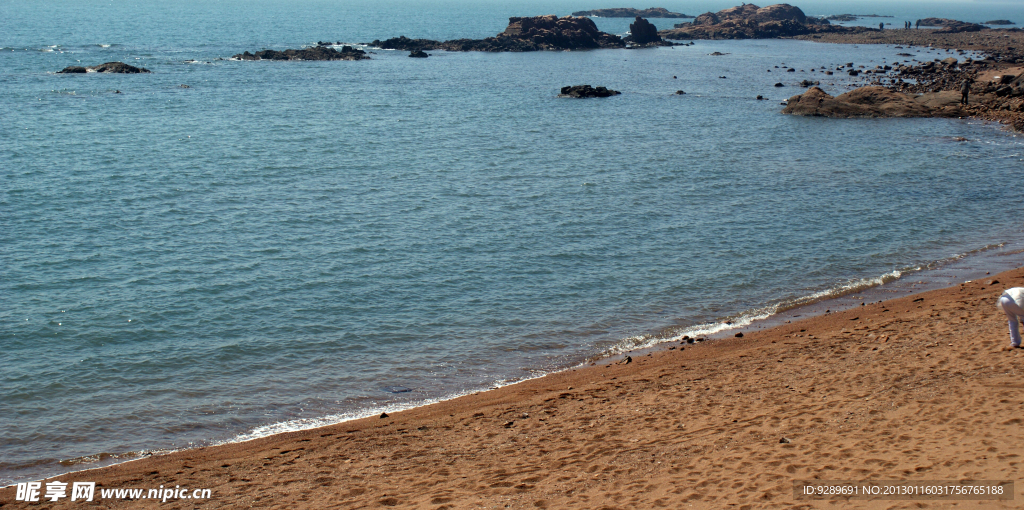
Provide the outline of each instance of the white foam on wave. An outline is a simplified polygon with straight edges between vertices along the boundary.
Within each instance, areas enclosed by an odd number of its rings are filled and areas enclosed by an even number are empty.
[[[305,418],[290,420],[259,426],[226,440],[213,444],[215,445],[235,443],[248,441],[283,433],[300,431],[318,428],[355,420],[377,416],[383,413],[393,413],[430,405],[441,402],[484,391],[496,389],[516,384],[548,375],[548,372],[537,371],[527,377],[495,380],[488,388],[470,389],[451,393],[441,397],[427,399],[410,402],[365,408],[360,410],[323,416],[314,418]]]
[[[703,323],[676,330],[670,335],[638,335],[623,339],[606,351],[606,355],[617,355],[637,349],[644,349],[663,343],[680,341],[685,337],[706,337],[730,330],[743,328],[757,321],[766,319],[783,311],[829,299],[834,299],[897,280],[908,272],[922,270],[921,266],[902,270],[894,270],[879,276],[852,280],[843,284],[806,295],[781,301],[762,307],[744,311],[735,316],[723,318],[717,321]]]

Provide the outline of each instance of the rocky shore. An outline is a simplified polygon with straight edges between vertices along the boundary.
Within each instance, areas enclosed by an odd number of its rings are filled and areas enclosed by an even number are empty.
[[[1024,131],[1024,60],[1024,31],[983,29],[978,31],[954,33],[940,30],[913,29],[854,34],[831,34],[827,36],[798,38],[834,43],[861,44],[869,43],[901,46],[910,51],[918,47],[950,49],[953,55],[944,59],[869,69],[862,74],[867,89],[886,88],[891,94],[856,90],[833,98],[822,91],[813,89],[790,99],[784,113],[838,117],[863,116],[972,117],[1004,123],[1018,131]],[[960,88],[964,81],[969,82],[969,103],[960,106]],[[984,53],[986,58],[977,60],[966,58],[964,49]]]
[[[625,42],[618,36],[601,32],[590,18],[569,16],[560,18],[555,15],[532,17],[510,17],[507,28],[496,36],[483,39],[460,39],[445,41],[422,39],[410,39],[404,36],[383,40],[376,40],[369,44],[378,48],[408,51],[420,50],[475,51],[502,52],[553,51],[625,47]]]

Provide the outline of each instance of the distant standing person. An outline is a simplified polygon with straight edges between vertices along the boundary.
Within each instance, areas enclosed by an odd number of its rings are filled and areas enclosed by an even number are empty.
[[[1018,323],[1020,321],[1024,321],[1024,287],[1009,288],[1004,292],[997,303],[997,307],[1006,314],[1009,321],[1009,329],[1010,333],[1011,347],[1018,348],[1021,346],[1021,338]]]
[[[884,29],[884,22],[880,22],[879,25],[879,29],[880,31]]]
[[[920,27],[921,21],[920,19],[916,21],[916,27],[914,28],[919,29]]]
[[[963,105],[969,105],[969,97],[970,87],[971,83],[969,79],[964,79],[961,84],[960,89],[962,96],[960,104]]]

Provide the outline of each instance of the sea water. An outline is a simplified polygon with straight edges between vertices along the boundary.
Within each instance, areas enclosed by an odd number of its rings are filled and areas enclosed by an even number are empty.
[[[990,123],[952,119],[825,119],[782,116],[780,102],[805,90],[796,84],[806,78],[837,94],[854,86],[847,75],[822,72],[852,62],[866,66],[950,56],[945,50],[829,45],[800,41],[702,41],[672,48],[526,53],[433,53],[427,60],[365,46],[373,60],[354,62],[240,62],[226,59],[247,50],[299,48],[324,40],[354,44],[401,35],[440,39],[492,36],[504,29],[509,16],[556,14],[614,5],[483,2],[312,2],[4,1],[0,1],[0,376],[0,485],[148,453],[248,438],[406,407],[529,378],[689,332],[713,332],[797,303],[893,280],[973,254],[998,253],[1012,267],[1022,240],[1020,172],[1024,151],[1020,138]],[[809,14],[887,14],[1024,20],[1021,8],[1001,3],[965,14],[954,4],[850,5],[805,6]],[[94,65],[118,60],[154,71],[143,75],[56,75],[68,65]],[[600,100],[559,99],[559,87],[577,84],[607,86],[624,94]],[[664,4],[690,15],[731,6],[725,2]],[[624,36],[630,19],[598,19],[600,29]],[[682,20],[652,20],[660,29]]]

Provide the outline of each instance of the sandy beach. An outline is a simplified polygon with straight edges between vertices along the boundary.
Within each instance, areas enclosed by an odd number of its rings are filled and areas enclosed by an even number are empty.
[[[804,499],[794,494],[795,480],[1019,481],[1024,445],[1017,439],[1024,400],[1019,370],[1024,350],[1009,350],[1005,319],[994,306],[1004,288],[1024,285],[1024,268],[960,285],[857,307],[727,339],[691,344],[676,344],[651,352],[557,374],[408,411],[241,443],[185,451],[57,477],[60,482],[97,482],[94,503],[59,499],[56,504],[15,502],[15,487],[0,490],[2,508],[371,508],[384,507],[421,508],[1016,508],[1023,497],[1024,485],[1016,483],[1012,500],[982,501]],[[160,488],[212,489],[209,500],[100,499],[99,488]]]

